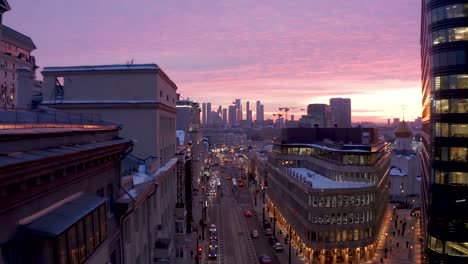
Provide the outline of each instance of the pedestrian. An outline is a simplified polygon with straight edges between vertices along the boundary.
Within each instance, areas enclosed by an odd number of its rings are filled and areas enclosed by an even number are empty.
[[[406,241],[406,248],[409,248],[409,241]]]
[[[400,229],[398,229],[398,235],[400,235]]]
[[[399,242],[396,242],[396,247],[399,248]]]
[[[382,257],[380,260],[380,263],[384,263],[384,261]]]
[[[396,234],[394,230],[393,232],[393,237],[395,237],[395,233]]]
[[[387,258],[388,248],[385,248],[384,253],[385,253],[384,258]]]

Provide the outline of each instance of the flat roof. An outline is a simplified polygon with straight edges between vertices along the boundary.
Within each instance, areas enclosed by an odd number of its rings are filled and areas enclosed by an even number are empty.
[[[328,146],[318,144],[300,143],[286,143],[288,144],[284,144],[281,146],[290,147],[296,147],[300,146],[316,148],[329,151],[338,152],[345,152],[364,153],[371,153],[371,151],[370,150],[354,149],[343,149],[335,148]],[[369,147],[369,145],[366,146]]]
[[[112,140],[107,140],[99,142],[90,143],[74,145],[69,145],[51,148],[45,149],[11,153],[7,155],[0,155],[0,167],[5,166],[12,165],[20,163],[33,161],[47,158],[56,157],[82,151],[95,149],[96,148],[105,147],[117,144],[129,142],[131,140],[125,139],[116,139]]]
[[[306,168],[291,168],[287,167],[287,174],[299,180],[304,182],[314,189],[334,189],[357,188],[363,188],[370,187],[375,185],[374,183],[362,182],[339,181],[335,181]],[[295,173],[296,177],[294,175]]]
[[[74,224],[101,205],[106,202],[106,198],[85,194],[70,202],[37,219],[29,224],[24,226],[24,228],[34,234],[37,234],[45,236],[57,236],[61,234]]]
[[[115,64],[113,65],[93,65],[73,66],[51,67],[44,67],[42,72],[46,73],[63,72],[83,72],[106,71],[126,71],[149,70],[157,70],[161,68],[156,64]]]

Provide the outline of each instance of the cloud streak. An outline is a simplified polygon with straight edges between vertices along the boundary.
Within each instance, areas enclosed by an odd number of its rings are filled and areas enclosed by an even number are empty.
[[[133,58],[136,63],[154,62],[159,64],[178,85],[181,93],[199,101],[210,101],[214,104],[228,104],[235,98],[265,101],[267,111],[274,112],[279,104],[302,105],[319,101],[326,103],[328,98],[334,96],[348,96],[352,98],[356,116],[375,119],[375,112],[384,117],[394,115],[399,116],[398,102],[381,104],[390,93],[394,101],[403,100],[414,118],[420,114],[419,61],[419,37],[420,5],[419,1],[395,0],[350,0],[346,1],[304,0],[293,1],[273,0],[268,2],[247,0],[225,1],[198,1],[140,0],[138,5],[130,1],[118,0],[100,0],[62,1],[44,0],[32,10],[28,0],[15,0],[5,19],[5,23],[31,36],[39,48],[36,52],[40,66],[123,63]],[[401,98],[400,93],[411,94],[413,98]]]

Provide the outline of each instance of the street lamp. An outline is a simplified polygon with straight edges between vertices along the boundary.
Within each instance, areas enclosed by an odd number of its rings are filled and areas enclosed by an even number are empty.
[[[292,258],[291,254],[292,248],[291,250],[292,238],[291,229],[291,225],[289,225],[289,239],[288,244],[289,242],[289,248],[288,263],[291,264],[292,262]]]
[[[274,233],[273,237],[276,237],[276,208],[274,205],[273,210],[274,208],[273,217],[273,235]]]

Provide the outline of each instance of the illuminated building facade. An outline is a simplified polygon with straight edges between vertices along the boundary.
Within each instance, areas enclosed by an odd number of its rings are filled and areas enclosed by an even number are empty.
[[[307,259],[325,263],[337,263],[370,260],[375,251],[376,243],[386,207],[381,205],[388,204],[390,153],[386,150],[388,143],[378,139],[377,130],[369,128],[283,128],[281,139],[274,144],[273,150],[266,159],[258,158],[258,167],[264,167],[264,173],[258,173],[261,177],[260,181],[266,189],[268,209],[282,226],[291,226],[293,242]]]
[[[425,232],[423,236],[425,245],[427,261],[431,263],[459,263],[468,261],[468,165],[467,161],[468,133],[468,71],[466,54],[468,50],[468,0],[423,0],[422,5],[421,35],[422,103],[423,141],[424,145],[422,165],[423,165],[422,190],[423,222]]]

